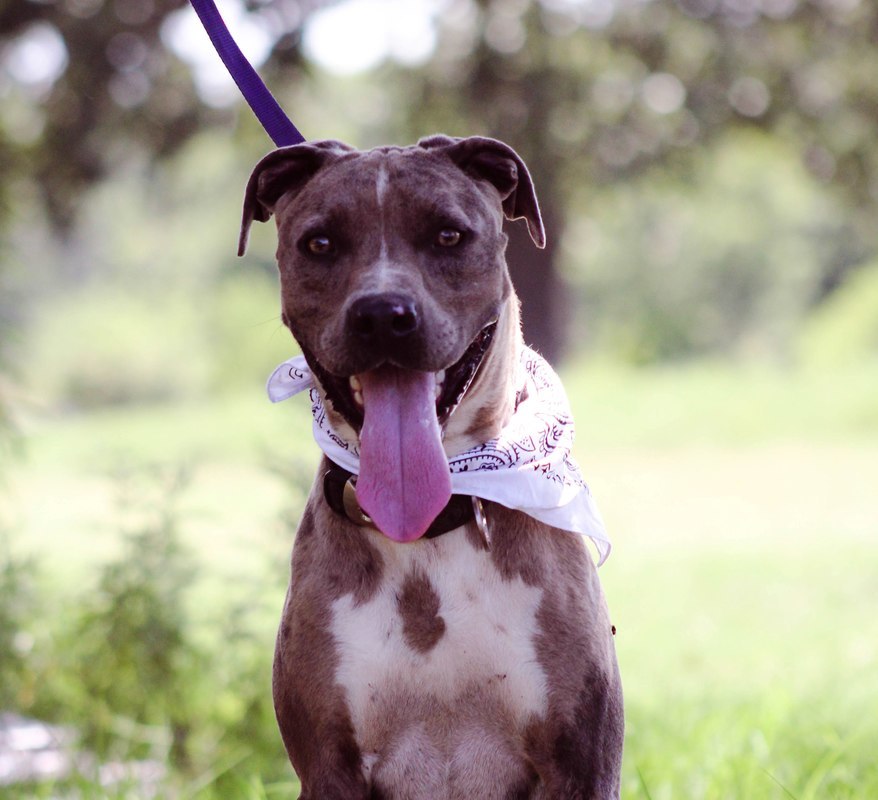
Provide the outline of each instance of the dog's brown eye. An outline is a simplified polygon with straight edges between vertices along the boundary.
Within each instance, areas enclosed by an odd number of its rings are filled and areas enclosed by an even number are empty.
[[[334,243],[328,236],[313,236],[307,242],[307,248],[313,255],[327,255],[333,252],[334,248]]]
[[[462,237],[462,233],[456,229],[446,228],[440,231],[437,237],[437,244],[443,247],[453,247],[460,243]]]

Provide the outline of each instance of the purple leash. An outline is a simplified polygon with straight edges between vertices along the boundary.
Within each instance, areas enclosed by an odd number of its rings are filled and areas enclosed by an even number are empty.
[[[190,0],[219,56],[257,118],[278,148],[301,143],[306,140],[281,108],[270,91],[236,44],[220,14],[212,0]]]

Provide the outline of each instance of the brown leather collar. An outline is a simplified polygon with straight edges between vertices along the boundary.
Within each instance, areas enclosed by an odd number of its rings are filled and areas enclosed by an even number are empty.
[[[374,527],[372,521],[358,505],[354,489],[356,480],[354,475],[329,460],[329,469],[324,473],[323,480],[324,497],[332,510],[357,525],[365,527]],[[433,538],[453,530],[474,519],[473,498],[467,495],[452,495],[447,506],[439,513],[422,538]]]

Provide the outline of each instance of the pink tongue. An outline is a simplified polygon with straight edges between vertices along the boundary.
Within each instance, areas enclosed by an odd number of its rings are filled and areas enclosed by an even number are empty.
[[[419,538],[449,501],[451,494],[450,474],[446,456],[441,443],[440,430],[435,410],[435,383],[433,374],[385,366],[361,375],[365,419],[360,435],[360,472],[356,487],[357,501],[380,531],[395,541],[406,542]]]

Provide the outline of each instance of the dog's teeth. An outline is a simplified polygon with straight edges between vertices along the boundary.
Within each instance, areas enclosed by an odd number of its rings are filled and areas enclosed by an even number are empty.
[[[364,406],[363,395],[361,391],[353,391],[353,398],[356,404],[361,408]]]
[[[360,392],[362,389],[362,385],[360,379],[355,375],[349,376],[349,384],[351,389],[355,392]]]

